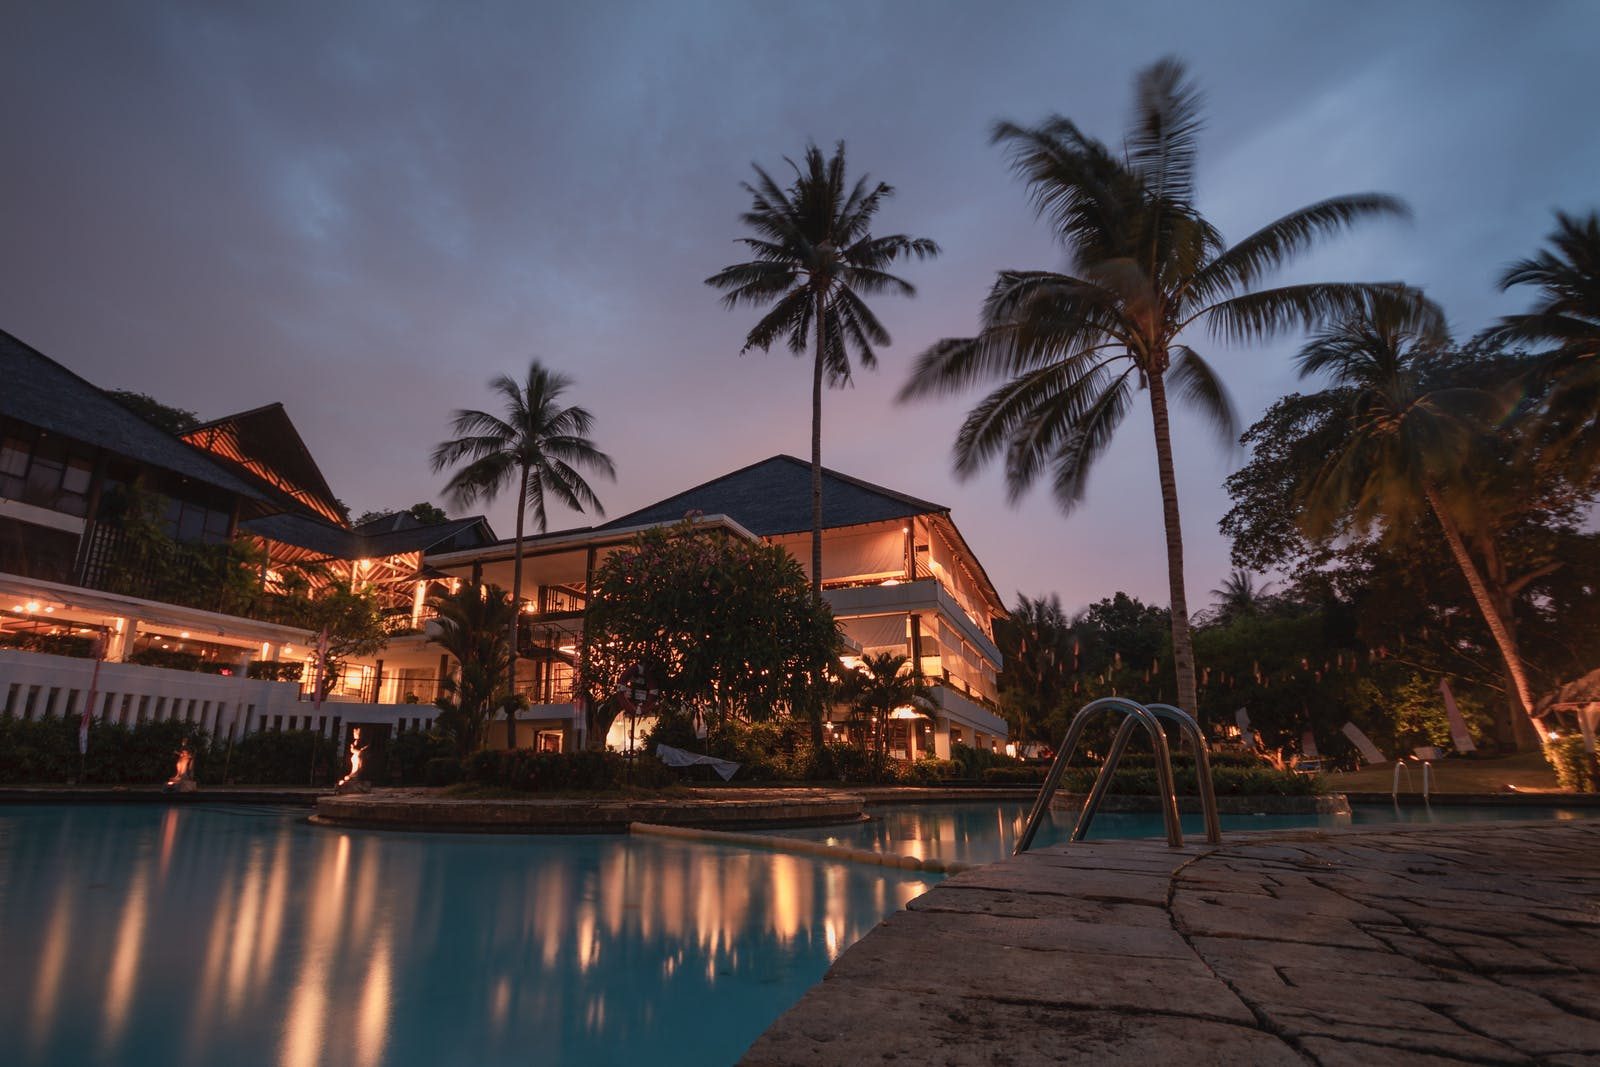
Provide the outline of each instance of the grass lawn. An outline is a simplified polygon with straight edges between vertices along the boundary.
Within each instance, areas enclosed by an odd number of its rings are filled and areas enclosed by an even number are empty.
[[[1503,757],[1455,758],[1434,762],[1432,769],[1432,790],[1437,793],[1501,793],[1510,784],[1520,791],[1559,791],[1554,772],[1539,752],[1525,752]],[[1393,764],[1384,764],[1352,772],[1326,774],[1323,778],[1329,791],[1389,793],[1393,783]],[[1401,788],[1407,792],[1419,791],[1421,787],[1421,767],[1413,764],[1408,775],[1402,771]]]

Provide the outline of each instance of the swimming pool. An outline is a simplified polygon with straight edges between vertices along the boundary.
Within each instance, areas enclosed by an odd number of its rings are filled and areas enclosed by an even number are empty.
[[[0,1027],[8,1065],[272,1065],[727,1064],[822,975],[833,958],[885,916],[932,885],[920,875],[782,854],[623,836],[543,837],[403,834],[321,829],[305,824],[303,811],[206,804],[174,807],[135,805],[0,807]]]
[[[1009,856],[1031,808],[1031,803],[986,801],[869,806],[870,821],[843,826],[777,830],[773,833],[904,855],[974,863],[994,862]],[[1409,822],[1447,823],[1480,820],[1522,820],[1600,816],[1600,809],[1536,805],[1440,805],[1433,807],[1354,805],[1351,815],[1221,815],[1222,832]],[[1165,836],[1161,814],[1100,812],[1094,820],[1089,840]],[[1033,842],[1036,848],[1067,841],[1077,813],[1053,809]],[[1203,824],[1200,815],[1184,815],[1181,823],[1187,840],[1203,840]]]

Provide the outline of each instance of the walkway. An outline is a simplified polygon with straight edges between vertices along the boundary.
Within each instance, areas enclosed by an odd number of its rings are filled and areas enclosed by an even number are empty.
[[[742,1062],[752,1065],[1126,1063],[1240,1064],[1509,1063],[1600,1064],[1600,820],[1233,835],[1220,847],[1133,842],[1060,846],[953,876],[872,931],[840,957],[826,977],[759,1039]]]

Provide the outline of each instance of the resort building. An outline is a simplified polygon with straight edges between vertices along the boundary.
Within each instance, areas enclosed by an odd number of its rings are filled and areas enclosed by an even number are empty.
[[[171,435],[24,343],[0,331],[0,336],[0,579],[0,715],[79,714],[93,691],[95,714],[117,723],[182,717],[224,737],[264,729],[312,729],[336,737],[358,724],[379,745],[394,731],[427,727],[452,660],[429,640],[429,596],[467,579],[511,588],[515,544],[497,538],[482,516],[429,524],[404,511],[353,527],[282,404],[258,407]],[[1000,657],[992,635],[1003,604],[946,508],[833,471],[824,472],[823,587],[853,654],[903,653],[931,684],[932,714],[901,708],[892,722],[891,752],[900,757],[948,756],[953,743],[1000,750],[1007,730],[994,705]],[[702,527],[782,546],[810,569],[810,467],[798,458],[780,455],[747,466],[597,526],[525,538],[517,685],[528,706],[517,715],[516,745],[563,751],[585,742],[574,676],[595,565],[647,528],[675,525],[696,513]],[[350,656],[321,693],[314,677],[318,637],[300,607],[335,588],[371,593],[382,612],[387,643],[376,655]],[[849,712],[836,708],[828,728],[843,738]],[[488,730],[490,744],[505,745],[504,727]]]

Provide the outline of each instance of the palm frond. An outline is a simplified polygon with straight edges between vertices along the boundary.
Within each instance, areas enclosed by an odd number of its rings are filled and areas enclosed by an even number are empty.
[[[1224,447],[1234,447],[1238,437],[1238,416],[1227,390],[1213,368],[1188,346],[1176,347],[1177,356],[1167,374],[1167,379],[1173,393],[1182,401],[1197,411],[1209,424]]]

